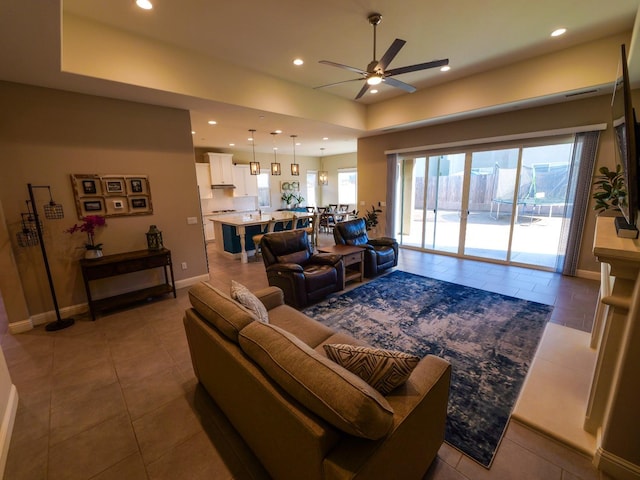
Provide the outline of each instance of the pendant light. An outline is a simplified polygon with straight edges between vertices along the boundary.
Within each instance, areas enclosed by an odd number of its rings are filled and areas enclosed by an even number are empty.
[[[295,176],[299,176],[300,174],[299,166],[296,162],[296,153],[295,149],[296,145],[296,139],[297,135],[289,135],[292,139],[293,147],[293,162],[291,165],[291,175]]]
[[[319,185],[328,185],[328,172],[324,170],[322,170],[318,172],[318,179]],[[323,165],[322,161],[323,157],[324,147],[320,147],[321,153],[321,166]]]
[[[255,134],[256,130],[254,129],[250,129],[249,131],[251,135],[250,139],[252,143],[253,160],[250,164],[250,174],[253,175],[258,175],[260,172],[260,163],[256,162],[255,155]]]
[[[270,132],[273,137],[273,146],[274,158],[274,162],[271,163],[271,173],[273,176],[277,176],[281,175],[281,167],[280,163],[277,162],[277,147],[275,141],[275,136],[279,133],[275,132]]]

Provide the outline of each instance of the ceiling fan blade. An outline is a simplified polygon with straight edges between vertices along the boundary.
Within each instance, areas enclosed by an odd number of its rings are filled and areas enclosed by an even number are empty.
[[[344,69],[366,76],[367,72],[361,69],[329,61],[323,60],[322,59],[319,63]]]
[[[384,73],[386,77],[407,73],[444,66],[449,64],[449,59],[441,59],[443,60],[438,60],[424,63],[401,67],[389,70]]]
[[[360,78],[351,79],[332,83],[314,87],[312,88],[316,89],[330,87],[341,84],[356,81],[361,81],[364,79],[360,77]]]
[[[389,78],[387,77],[383,79],[383,81],[391,86],[402,89],[410,93],[414,93],[416,90],[416,88],[409,84],[405,83],[393,78]]]
[[[395,39],[391,46],[389,48],[378,63],[377,68],[384,71],[391,62],[399,52],[406,42],[405,40]]]
[[[358,93],[355,98],[355,100],[357,100],[363,96],[367,91],[369,88],[369,84],[365,82],[362,88]]]

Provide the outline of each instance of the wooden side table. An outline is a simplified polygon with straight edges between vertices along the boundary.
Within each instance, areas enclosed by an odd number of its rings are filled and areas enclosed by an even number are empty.
[[[346,245],[334,245],[330,246],[324,246],[317,249],[321,253],[328,253],[342,255],[343,264],[345,269],[344,278],[345,283],[349,281],[354,281],[362,282],[364,278],[364,254],[365,248],[356,246]],[[346,287],[343,284],[343,289]]]
[[[141,250],[104,256],[97,259],[82,259],[80,262],[87,299],[93,321],[97,312],[169,293],[173,293],[175,299],[176,291],[170,250],[164,248],[159,250]],[[164,283],[108,297],[96,299],[92,297],[90,281],[160,267],[164,268]]]

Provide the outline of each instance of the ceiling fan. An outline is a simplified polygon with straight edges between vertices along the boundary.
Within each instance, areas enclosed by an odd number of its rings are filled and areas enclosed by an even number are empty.
[[[394,87],[402,89],[410,93],[415,92],[417,88],[391,77],[402,74],[448,65],[449,61],[448,59],[439,60],[386,70],[387,67],[399,52],[406,42],[406,40],[396,39],[378,62],[376,58],[376,27],[381,21],[382,15],[378,13],[373,13],[368,16],[368,21],[373,27],[373,59],[368,65],[366,70],[361,69],[325,60],[318,61],[319,63],[345,69],[360,74],[361,77],[320,86],[314,88],[323,88],[354,81],[362,80],[366,80],[366,82],[356,96],[356,100],[360,98],[366,93],[370,86],[378,85],[382,82]]]

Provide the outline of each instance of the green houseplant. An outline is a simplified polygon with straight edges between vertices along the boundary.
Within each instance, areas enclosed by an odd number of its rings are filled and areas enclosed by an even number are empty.
[[[295,192],[284,192],[283,194],[282,192],[281,200],[288,206],[294,206],[299,205],[303,200],[304,202],[304,197],[302,197],[302,195],[294,193]]]
[[[379,224],[378,217],[378,213],[382,213],[382,209],[378,209],[372,205],[371,211],[366,210],[366,215],[364,218],[367,232],[373,229]]]
[[[595,190],[592,196],[596,202],[593,208],[599,213],[612,209],[618,209],[620,205],[624,204],[627,194],[624,182],[624,175],[620,165],[618,164],[614,171],[605,166],[599,168],[599,174],[595,178],[594,184]]]

